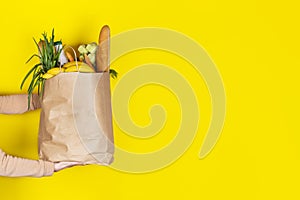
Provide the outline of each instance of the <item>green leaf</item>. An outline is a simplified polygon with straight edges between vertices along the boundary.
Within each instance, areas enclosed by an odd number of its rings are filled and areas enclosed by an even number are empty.
[[[30,86],[28,90],[28,111],[30,108],[30,102],[31,98],[34,88],[40,84],[41,78],[39,73],[38,77],[37,75],[36,78],[32,80]]]
[[[40,60],[41,57],[39,55],[35,54],[33,55],[27,60],[25,64],[26,64],[34,57],[38,57]]]
[[[119,73],[112,69],[109,70],[110,75],[113,79],[117,78],[118,74]]]
[[[34,42],[35,43],[39,53],[40,53],[41,56],[42,54],[42,53],[37,42],[36,42],[35,38],[33,38]]]
[[[20,88],[21,90],[25,82],[28,77],[37,67],[41,65],[41,63],[40,63],[38,64],[37,64],[32,68],[30,70],[26,75],[22,82],[20,86]]]
[[[39,55],[35,54],[29,58],[29,60],[25,63],[27,63],[35,57],[38,57],[40,61],[38,64],[34,65],[26,75],[23,80],[20,87],[22,89],[24,84],[26,80],[28,80],[29,75],[32,74],[32,78],[29,85],[27,89],[28,97],[29,103],[28,101],[28,106],[30,106],[30,100],[32,93],[36,87],[40,96],[42,96],[44,91],[44,87],[45,81],[42,77],[43,74],[47,73],[48,70],[59,65],[59,58],[64,46],[56,51],[55,50],[55,44],[59,45],[63,43],[61,41],[58,43],[55,42],[54,37],[55,37],[54,33],[54,29],[52,29],[52,32],[50,37],[48,38],[46,32],[42,33],[42,37],[39,41],[43,40],[44,41],[44,45],[40,48],[34,37],[33,39],[35,44],[38,49]]]
[[[45,79],[43,79],[41,83],[41,92],[40,97],[42,97],[44,90]]]

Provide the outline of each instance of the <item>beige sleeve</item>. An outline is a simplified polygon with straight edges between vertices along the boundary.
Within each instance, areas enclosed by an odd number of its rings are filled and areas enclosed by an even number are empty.
[[[54,172],[54,164],[51,162],[44,161],[40,160],[32,160],[21,158],[14,157],[6,154],[0,149],[0,176],[15,177],[34,177],[51,176]]]
[[[24,113],[28,111],[28,95],[26,94],[15,94],[17,95],[12,95],[0,96],[0,113],[5,114],[20,114]],[[33,94],[31,99],[30,106],[30,110],[34,110],[39,108],[41,107],[40,100],[39,96],[37,94]]]

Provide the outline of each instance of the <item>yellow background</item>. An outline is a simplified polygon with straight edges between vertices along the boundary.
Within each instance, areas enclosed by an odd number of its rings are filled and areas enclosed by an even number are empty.
[[[227,99],[227,113],[223,132],[214,150],[203,160],[198,159],[199,150],[208,126],[210,113],[209,97],[202,80],[189,68],[183,70],[174,61],[172,56],[154,51],[133,53],[111,65],[121,76],[139,63],[149,63],[149,57],[136,55],[152,55],[156,62],[165,62],[188,77],[198,99],[202,117],[197,136],[189,149],[181,158],[171,165],[158,171],[146,174],[133,174],[116,171],[107,167],[92,166],[78,167],[64,170],[51,177],[38,179],[32,178],[0,178],[0,199],[153,199],[299,199],[300,157],[299,116],[300,109],[299,78],[299,44],[299,6],[296,0],[276,1],[240,1],[236,0],[222,1],[213,0],[207,1],[186,0],[182,1],[164,1],[160,0],[144,1],[131,0],[127,1],[61,1],[8,1],[1,5],[0,22],[1,29],[0,46],[1,55],[0,94],[19,93],[20,82],[31,65],[23,64],[36,50],[31,37],[39,38],[44,30],[50,33],[51,29],[55,28],[57,39],[63,39],[64,43],[74,45],[97,40],[100,27],[105,24],[109,24],[113,35],[135,28],[153,26],[173,29],[191,37],[204,47],[217,65],[224,82]],[[171,135],[178,127],[178,104],[172,95],[160,88],[149,86],[134,95],[129,105],[130,111],[135,122],[142,125],[149,123],[147,112],[150,105],[161,101],[172,114],[168,121],[169,125],[160,134],[166,134],[156,142],[143,145],[124,137],[122,131],[114,124],[116,143],[124,148],[141,152],[155,149],[170,140]],[[19,116],[10,116],[0,115],[0,147],[8,153],[37,160],[37,137],[39,112],[35,111]],[[112,93],[116,84],[118,80],[112,80]],[[169,97],[173,103],[168,103]]]

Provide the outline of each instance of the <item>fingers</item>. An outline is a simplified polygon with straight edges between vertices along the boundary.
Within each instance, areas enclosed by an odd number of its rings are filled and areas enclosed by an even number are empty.
[[[76,162],[57,162],[59,163],[54,163],[54,170],[55,172],[59,171],[63,169],[69,168],[74,166],[83,165],[82,163]]]

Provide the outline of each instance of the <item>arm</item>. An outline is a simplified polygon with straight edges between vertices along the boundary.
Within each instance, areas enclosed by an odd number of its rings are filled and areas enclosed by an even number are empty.
[[[18,177],[25,176],[36,177],[49,176],[53,174],[54,170],[54,164],[51,162],[44,161],[40,160],[31,160],[10,156],[6,154],[0,149],[0,176]]]
[[[12,95],[0,96],[0,113],[7,114],[20,114],[24,113],[28,111],[28,96],[27,94],[19,94],[15,95]],[[39,96],[37,94],[33,94],[31,100],[30,104],[30,108],[29,110],[33,110],[37,109],[41,107]]]

